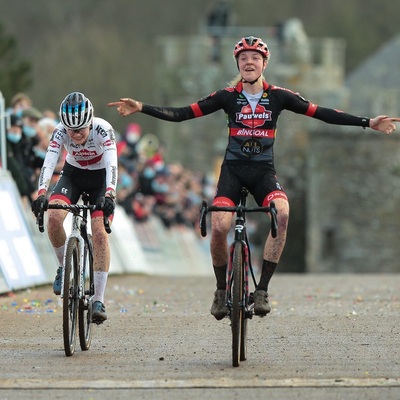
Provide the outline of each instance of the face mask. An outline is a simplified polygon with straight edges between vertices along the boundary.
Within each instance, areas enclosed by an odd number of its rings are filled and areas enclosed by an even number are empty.
[[[14,143],[18,143],[21,140],[22,134],[10,132],[7,132],[7,138],[10,142]]]
[[[36,129],[30,126],[26,125],[23,126],[23,131],[26,136],[30,138],[35,137],[37,133]]]
[[[145,168],[143,172],[143,176],[147,179],[151,179],[154,178],[155,174],[155,171],[151,168]]]
[[[133,179],[127,174],[122,174],[120,178],[120,186],[124,188],[130,187],[133,183]]]
[[[16,115],[18,118],[22,118],[23,114],[23,109],[17,109],[19,110],[15,111],[14,115],[15,113],[15,117]]]
[[[46,153],[46,151],[36,148],[34,148],[34,153],[36,157],[43,159],[45,159]]]
[[[137,143],[140,138],[140,133],[130,132],[129,131],[126,135],[126,140],[129,144],[133,144]]]
[[[164,183],[160,183],[156,181],[153,181],[152,183],[152,187],[155,192],[158,193],[167,193],[169,189],[169,185]]]

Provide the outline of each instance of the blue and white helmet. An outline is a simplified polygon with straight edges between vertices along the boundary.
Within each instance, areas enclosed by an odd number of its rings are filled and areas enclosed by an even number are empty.
[[[92,104],[88,98],[82,93],[78,92],[72,92],[66,96],[61,104],[60,109],[60,119],[64,126],[69,129],[78,129],[87,127],[91,125],[93,117],[94,112]]]

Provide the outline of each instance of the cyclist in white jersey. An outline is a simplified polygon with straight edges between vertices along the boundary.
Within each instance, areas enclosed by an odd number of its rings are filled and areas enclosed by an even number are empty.
[[[49,203],[60,204],[71,204],[76,203],[83,192],[88,193],[90,203],[98,206],[91,216],[92,236],[94,251],[94,277],[95,293],[93,301],[93,322],[102,322],[107,319],[104,303],[104,294],[107,281],[110,262],[110,252],[107,234],[104,227],[103,218],[103,213],[112,220],[115,207],[115,194],[118,173],[117,162],[117,153],[114,130],[110,124],[103,119],[94,116],[93,106],[88,98],[80,92],[73,92],[66,96],[60,107],[60,123],[56,126],[49,144],[39,178],[38,189],[38,198],[32,203],[32,210],[36,216],[41,209],[46,210]],[[59,264],[52,291],[57,295],[61,294],[61,277],[66,236],[63,226],[63,222],[68,212],[60,209],[49,209],[47,228],[49,238],[54,248]],[[47,201],[47,194],[53,173],[64,146],[67,152],[64,166],[59,179]]]

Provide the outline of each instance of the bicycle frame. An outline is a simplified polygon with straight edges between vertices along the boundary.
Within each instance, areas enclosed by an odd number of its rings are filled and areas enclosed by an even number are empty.
[[[237,217],[235,222],[234,235],[234,241],[231,243],[229,251],[229,260],[227,272],[226,298],[229,309],[232,310],[232,306],[231,301],[232,297],[231,293],[233,277],[233,263],[235,247],[237,242],[240,242],[242,247],[242,255],[244,270],[244,287],[243,298],[240,305],[245,311],[245,317],[252,318],[252,309],[250,308],[252,304],[250,300],[250,292],[249,273],[251,273],[255,288],[256,286],[256,282],[251,262],[250,248],[248,245],[248,241],[246,231],[246,223],[245,216],[241,215],[243,211],[239,208],[237,212]]]
[[[231,207],[208,206],[207,202],[204,199],[200,212],[200,228],[201,234],[204,238],[207,233],[205,220],[207,212],[229,212],[236,213],[234,233],[234,239],[229,249],[229,258],[226,281],[226,304],[229,311],[227,315],[231,321],[232,337],[232,363],[234,367],[238,367],[241,361],[246,360],[247,346],[247,319],[251,319],[253,315],[254,303],[250,292],[249,273],[251,273],[253,279],[255,290],[257,286],[251,262],[251,253],[246,230],[246,212],[268,212],[271,217],[271,235],[274,239],[277,235],[277,211],[274,202],[271,202],[269,206],[261,207],[246,207],[246,200],[248,193],[247,188],[242,188],[239,205]]]
[[[81,208],[77,208],[72,211],[72,223],[71,232],[66,240],[65,247],[66,249],[70,240],[77,239],[79,246],[80,265],[84,267],[80,269],[78,298],[81,299],[85,298],[85,294],[90,294],[91,298],[94,294],[94,287],[90,287],[90,293],[84,293],[84,279],[87,272],[85,266],[89,265],[87,257],[93,258],[93,254],[92,249],[89,243],[87,229],[87,220],[88,208],[83,209]],[[64,284],[65,270],[63,270],[61,281],[61,298],[64,298]],[[66,261],[66,252],[64,255],[64,265]],[[93,271],[89,271],[90,274],[93,274]],[[93,277],[91,277],[91,282],[93,282]]]

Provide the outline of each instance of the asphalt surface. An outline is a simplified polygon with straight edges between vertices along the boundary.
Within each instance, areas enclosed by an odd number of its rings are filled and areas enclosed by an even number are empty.
[[[262,397],[270,399],[400,399],[400,276],[394,275],[278,275],[272,279],[270,290],[272,313],[264,318],[253,318],[248,324],[248,359],[237,368],[231,366],[231,340],[229,320],[217,321],[209,313],[214,287],[213,277],[113,276],[109,279],[106,296],[108,319],[103,325],[95,326],[91,348],[84,352],[78,348],[73,357],[66,357],[63,348],[61,303],[48,286],[0,296],[1,345],[0,350],[0,399],[189,399],[258,399]]]

